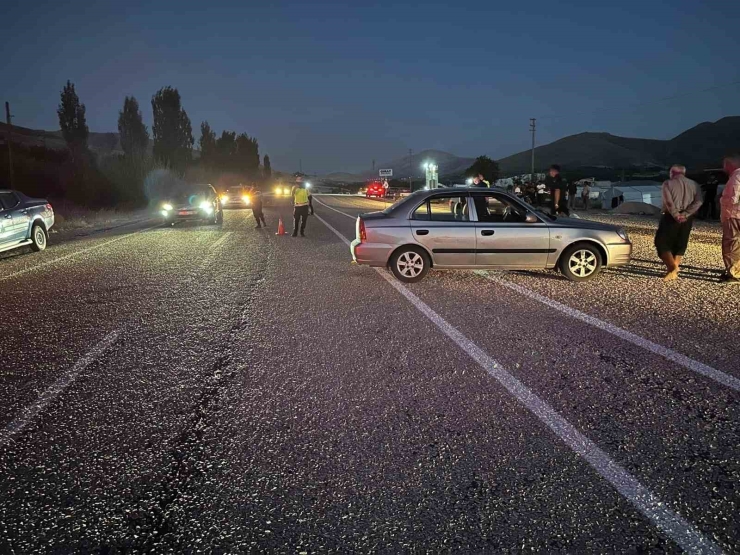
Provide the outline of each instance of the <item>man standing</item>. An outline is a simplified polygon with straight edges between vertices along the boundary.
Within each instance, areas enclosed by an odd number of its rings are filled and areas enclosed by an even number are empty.
[[[715,218],[716,210],[716,201],[718,186],[718,181],[715,175],[710,174],[706,182],[702,187],[704,194],[704,203],[699,215],[703,219],[709,219],[711,220]]]
[[[721,220],[723,233],[722,244],[722,251],[725,268],[725,273],[720,277],[720,281],[729,284],[740,284],[740,151],[725,157],[723,167],[725,172],[729,177],[720,200],[721,212]]]
[[[263,224],[266,228],[266,224],[263,211],[262,195],[260,190],[255,187],[252,187],[249,193],[250,204],[252,209],[253,215],[257,225],[255,226],[258,230]]]
[[[581,195],[585,211],[588,211],[590,207],[590,191],[591,193],[589,182],[584,182]]]
[[[487,187],[486,182],[482,179],[482,175],[478,174],[477,176],[473,177],[473,182],[472,186],[477,187]]]
[[[294,206],[293,217],[294,215],[294,223],[292,237],[297,237],[299,230],[302,237],[305,237],[305,229],[311,203],[310,196],[302,179],[298,177],[292,191]]]
[[[668,269],[663,281],[671,281],[677,279],[682,259],[687,247],[695,213],[699,210],[702,203],[701,193],[697,183],[685,177],[686,169],[683,165],[673,165],[670,170],[670,179],[664,182],[662,186],[662,193],[663,213],[655,237],[654,242],[658,255],[665,264]]]
[[[484,178],[483,174],[482,173],[478,173],[477,178],[479,181],[481,186],[485,187],[490,188],[490,182]]]
[[[575,210],[576,204],[577,185],[575,181],[571,181],[568,186],[568,206],[570,210]]]
[[[560,166],[553,164],[555,165],[550,166],[548,175],[545,180],[545,186],[550,192],[552,204],[552,214],[555,215],[562,212],[567,215],[569,212],[565,200],[566,185],[560,174]]]

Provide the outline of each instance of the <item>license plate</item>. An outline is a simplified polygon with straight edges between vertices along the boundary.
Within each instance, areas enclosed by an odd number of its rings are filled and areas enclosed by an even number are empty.
[[[193,211],[182,210],[178,212],[178,215],[191,215],[195,212]]]

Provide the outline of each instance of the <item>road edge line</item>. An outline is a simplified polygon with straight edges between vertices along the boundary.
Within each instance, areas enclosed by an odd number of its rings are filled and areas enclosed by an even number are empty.
[[[34,266],[20,270],[4,276],[0,276],[0,282],[8,280],[20,275],[47,267],[79,255],[107,245],[133,236],[162,226],[164,224],[160,223],[159,224],[120,236],[90,247],[64,255],[55,259],[40,263]]]
[[[0,431],[0,446],[10,442],[13,437],[22,431],[37,418],[40,413],[52,402],[70,385],[75,381],[81,372],[91,364],[111,346],[116,342],[120,335],[120,330],[114,330],[106,335],[102,340],[98,342],[92,350],[87,353],[74,364],[71,369],[58,379],[39,396],[36,401],[22,409],[16,417]]]

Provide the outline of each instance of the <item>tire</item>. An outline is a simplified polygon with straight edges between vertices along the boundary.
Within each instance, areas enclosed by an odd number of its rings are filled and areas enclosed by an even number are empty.
[[[602,266],[601,254],[596,246],[586,243],[577,243],[565,249],[560,258],[559,263],[559,267],[561,272],[568,280],[576,282],[583,282],[592,279],[599,274]]]
[[[38,252],[45,250],[47,243],[48,236],[45,230],[42,225],[37,223],[32,226],[31,235],[31,241],[32,239],[31,248],[33,251]]]
[[[392,272],[399,281],[406,283],[415,283],[421,280],[425,277],[431,266],[431,261],[426,251],[418,247],[412,246],[405,246],[396,250],[391,257],[389,265]]]

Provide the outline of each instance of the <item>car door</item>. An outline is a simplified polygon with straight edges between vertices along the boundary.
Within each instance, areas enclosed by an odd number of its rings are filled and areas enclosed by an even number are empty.
[[[470,220],[467,208],[467,192],[454,193],[450,192],[427,197],[413,212],[410,224],[412,235],[416,241],[422,245],[432,254],[433,264],[437,267],[470,267],[475,265],[475,223]]]
[[[476,266],[511,268],[546,268],[548,254],[553,251],[550,247],[550,233],[547,224],[509,196],[498,192],[473,192],[472,203],[475,209],[476,224]]]
[[[27,209],[24,208],[16,194],[12,192],[0,193],[0,203],[3,207],[2,219],[5,225],[4,241],[9,242],[18,242],[27,239],[30,220]]]

